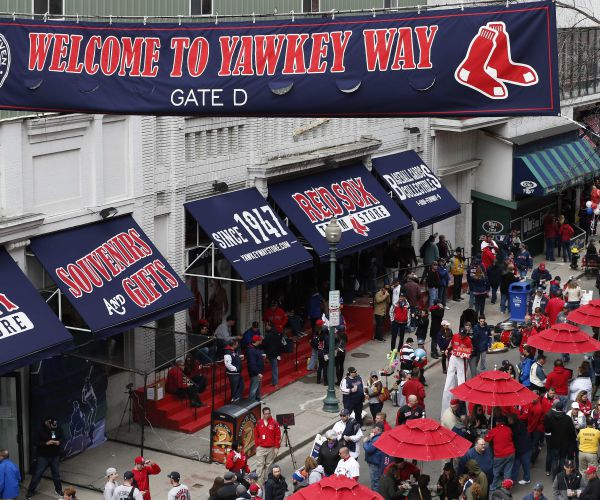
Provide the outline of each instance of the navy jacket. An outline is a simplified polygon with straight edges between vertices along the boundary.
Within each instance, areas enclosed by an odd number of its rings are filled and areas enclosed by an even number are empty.
[[[263,373],[264,367],[263,350],[253,344],[249,344],[247,352],[247,367],[250,378]]]
[[[515,448],[515,452],[518,456],[531,450],[532,446],[531,441],[526,425],[522,421],[518,420],[515,423],[509,426],[512,430],[513,434],[513,441]]]
[[[380,469],[384,459],[384,453],[375,446],[376,441],[381,437],[381,433],[369,441],[363,443],[365,454],[365,459],[368,464],[376,465]]]
[[[487,323],[483,328],[478,322],[473,329],[473,335],[472,340],[474,353],[479,353],[487,351],[490,344],[491,328]]]

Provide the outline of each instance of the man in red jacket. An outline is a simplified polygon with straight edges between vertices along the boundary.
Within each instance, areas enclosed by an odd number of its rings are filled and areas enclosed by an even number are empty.
[[[258,481],[262,484],[264,484],[266,474],[277,456],[281,441],[281,432],[278,422],[272,418],[270,408],[266,407],[262,409],[263,417],[257,423],[255,429],[255,442],[256,446],[255,465],[254,469],[258,477]]]
[[[135,464],[132,470],[135,482],[137,483],[139,489],[143,496],[144,500],[151,500],[149,481],[149,475],[155,475],[160,473],[161,469],[157,464],[150,460],[146,460],[141,456],[136,457],[134,462]]]
[[[519,419],[527,423],[527,429],[531,436],[532,444],[532,450],[531,459],[532,465],[536,461],[540,452],[542,442],[544,435],[544,425],[543,420],[546,413],[545,412],[540,397],[528,405],[522,407],[519,413]]]
[[[545,311],[548,317],[550,325],[554,325],[557,321],[558,315],[564,307],[565,302],[562,297],[562,293],[559,291],[560,295],[554,296],[548,300],[547,306]]]
[[[402,388],[402,393],[407,400],[410,395],[415,395],[417,398],[417,404],[422,407],[425,408],[424,400],[426,396],[424,385],[419,381],[419,375],[420,373],[419,368],[414,368],[410,374],[408,379]]]
[[[546,389],[554,388],[557,395],[565,402],[569,393],[569,382],[573,374],[572,371],[564,367],[564,362],[560,359],[556,359],[554,362],[554,368],[548,375],[545,382]]]
[[[282,333],[284,328],[288,321],[288,317],[284,310],[280,307],[275,299],[271,304],[270,308],[266,309],[263,315],[263,321],[266,323],[271,322],[278,333]]]
[[[492,491],[499,488],[504,479],[510,479],[515,456],[515,450],[511,428],[506,425],[504,416],[497,419],[497,426],[491,429],[485,437],[485,441],[491,443],[493,448],[493,481],[490,490]]]

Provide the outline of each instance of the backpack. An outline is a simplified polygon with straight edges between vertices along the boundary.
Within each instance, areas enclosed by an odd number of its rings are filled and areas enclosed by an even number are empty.
[[[318,350],[319,344],[319,336],[318,334],[314,334],[311,339],[310,341],[310,345],[312,349]]]

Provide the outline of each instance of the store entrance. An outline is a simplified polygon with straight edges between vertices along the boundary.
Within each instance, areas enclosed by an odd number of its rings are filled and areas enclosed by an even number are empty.
[[[24,462],[22,406],[21,377],[19,373],[13,373],[0,376],[0,442],[9,452],[11,460],[19,465],[20,470],[25,471]]]

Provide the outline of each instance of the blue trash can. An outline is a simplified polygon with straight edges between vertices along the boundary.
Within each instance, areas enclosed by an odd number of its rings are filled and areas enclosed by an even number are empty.
[[[510,321],[523,322],[527,313],[529,296],[531,291],[531,284],[528,282],[517,282],[519,283],[514,283],[509,286],[509,299]]]

